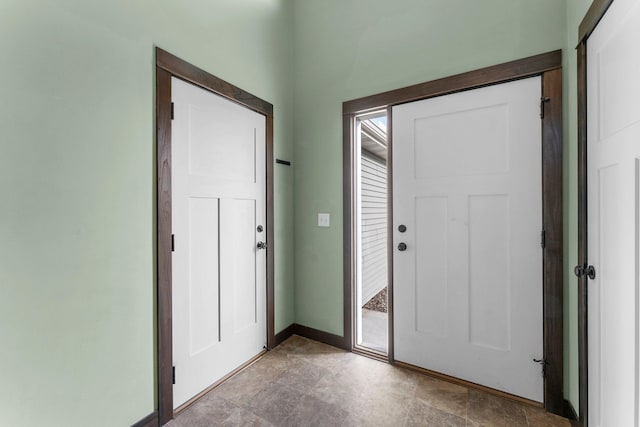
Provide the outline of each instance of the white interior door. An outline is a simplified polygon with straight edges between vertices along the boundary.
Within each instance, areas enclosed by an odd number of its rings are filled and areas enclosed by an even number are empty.
[[[172,289],[173,339],[173,357],[175,369],[174,408],[178,407],[228,373],[261,352],[266,343],[266,250],[257,249],[257,243],[266,239],[265,117],[224,98],[178,79],[172,77],[172,100],[174,104],[174,119],[172,123],[172,227],[174,238]]]
[[[638,426],[638,357],[637,348],[639,243],[640,138],[640,57],[637,53],[640,39],[640,2],[632,0],[615,0],[612,5],[587,41],[587,81],[588,225],[588,262],[595,267],[595,278],[588,283],[588,352],[589,426]]]
[[[395,106],[392,113],[393,126],[394,292],[394,352],[398,360],[538,401],[543,401],[543,380],[540,366],[531,359],[543,357],[542,282],[542,252],[540,241],[542,222],[541,164],[540,77],[517,81]],[[398,248],[400,243],[406,244],[406,251]],[[407,228],[405,232],[398,231],[401,224]]]

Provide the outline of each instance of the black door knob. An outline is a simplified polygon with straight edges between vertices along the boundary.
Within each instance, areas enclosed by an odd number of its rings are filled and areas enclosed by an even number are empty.
[[[588,266],[576,266],[574,269],[574,273],[577,277],[581,277],[585,275],[589,278],[589,279],[594,280],[596,276],[596,272],[594,266],[590,265]]]
[[[267,248],[267,243],[261,241],[257,243],[257,249],[261,249],[266,250]]]
[[[398,249],[400,251],[405,251],[407,249],[407,245],[403,242],[401,242],[400,244],[399,242]]]
[[[579,278],[580,277],[582,277],[585,273],[584,268],[581,266],[575,266],[574,269],[574,275]]]

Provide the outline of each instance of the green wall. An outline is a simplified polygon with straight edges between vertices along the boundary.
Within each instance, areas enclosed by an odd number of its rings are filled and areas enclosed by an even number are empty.
[[[154,46],[159,46],[275,105],[275,157],[294,161],[292,167],[275,166],[276,333],[294,322],[342,335],[342,160],[341,105],[343,101],[564,47],[565,142],[564,173],[565,209],[565,394],[578,410],[576,286],[571,270],[576,258],[576,62],[577,26],[589,5],[590,0],[486,0],[478,3],[465,0],[242,0],[228,0],[179,2],[142,0],[131,2],[5,0],[0,3],[0,50],[3,54],[3,79],[0,83],[0,190],[3,200],[0,210],[0,361],[5,368],[0,425],[64,425],[128,425],[154,409],[154,286],[155,280],[154,229]],[[317,212],[331,212],[331,228],[316,227]]]
[[[161,47],[274,104],[276,157],[292,158],[292,10],[289,0],[114,1],[58,0],[54,2],[26,0],[0,1],[0,51],[2,55],[2,79],[0,83],[0,196],[0,365],[3,369],[0,397],[0,426],[42,426],[129,425],[154,411],[154,346],[155,214],[154,45]],[[293,322],[293,172],[276,167],[276,331]]]
[[[565,395],[578,410],[576,291],[575,281],[571,272],[576,259],[576,160],[575,46],[577,42],[577,26],[590,2],[585,0],[556,1],[496,0],[479,2],[439,0],[406,0],[402,2],[375,0],[324,1],[301,0],[294,2],[295,120],[294,124],[296,173],[295,177],[296,261],[296,322],[339,335],[343,334],[342,298],[342,164],[341,102],[348,100],[556,49],[564,49],[565,109],[564,177],[565,207]],[[332,228],[318,228],[315,224],[317,212],[332,212]]]
[[[401,2],[382,0],[299,0],[294,2],[294,59],[295,79],[294,102],[295,168],[296,270],[296,319],[298,323],[339,335],[343,334],[342,297],[343,282],[342,275],[342,102],[352,99],[565,47],[565,3],[557,0],[489,0],[480,2],[461,0],[405,0]],[[331,228],[317,228],[316,212],[331,212],[332,218]]]
[[[578,43],[578,26],[592,2],[591,0],[567,0],[566,25],[566,43],[563,68],[564,90],[563,96],[564,100],[564,180],[563,184],[564,198],[564,214],[565,218],[564,239],[565,243],[564,252],[565,267],[564,272],[565,298],[564,302],[565,318],[565,392],[565,396],[572,404],[577,412],[579,410],[578,355],[577,320],[577,280],[573,273],[573,268],[577,263],[577,107],[577,58],[575,48]]]

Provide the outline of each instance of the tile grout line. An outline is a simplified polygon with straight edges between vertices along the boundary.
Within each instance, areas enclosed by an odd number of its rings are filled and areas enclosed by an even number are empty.
[[[527,425],[528,426],[532,425],[530,424],[528,411],[523,406],[522,410],[523,409],[525,416],[525,418]]]
[[[467,397],[465,407],[465,426],[468,426],[469,424],[469,412],[470,392],[468,388],[467,389],[466,393]]]

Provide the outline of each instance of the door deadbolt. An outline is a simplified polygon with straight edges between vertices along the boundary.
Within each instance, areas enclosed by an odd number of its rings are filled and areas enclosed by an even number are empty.
[[[407,227],[403,224],[402,224],[398,226],[398,231],[402,233],[404,233],[407,229]]]
[[[261,232],[263,231],[263,227],[262,225],[258,225],[257,230],[257,232]]]

